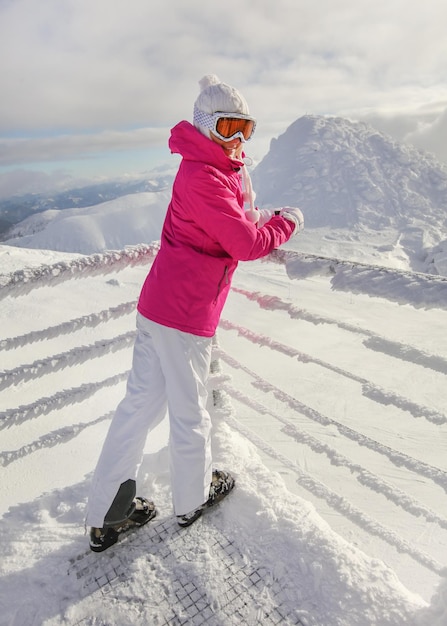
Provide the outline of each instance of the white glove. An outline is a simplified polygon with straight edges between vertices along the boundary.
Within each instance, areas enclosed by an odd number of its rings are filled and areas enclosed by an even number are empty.
[[[293,232],[292,237],[302,231],[304,227],[304,217],[300,209],[292,207],[285,207],[276,212],[275,210],[275,214],[279,214],[284,218],[294,223],[295,227]]]

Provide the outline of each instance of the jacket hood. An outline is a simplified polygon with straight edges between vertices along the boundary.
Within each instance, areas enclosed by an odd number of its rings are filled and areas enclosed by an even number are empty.
[[[169,141],[169,147],[172,153],[179,154],[186,160],[195,161],[206,163],[223,171],[227,170],[230,171],[238,170],[244,165],[243,161],[236,159],[231,159],[227,156],[219,145],[206,137],[191,124],[187,121],[182,121],[171,129],[171,135]]]

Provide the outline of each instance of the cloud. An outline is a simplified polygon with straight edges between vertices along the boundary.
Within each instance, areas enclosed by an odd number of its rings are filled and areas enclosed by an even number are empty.
[[[28,138],[11,138],[0,140],[0,165],[23,164],[33,162],[48,162],[80,158],[100,153],[155,148],[166,145],[169,134],[168,129],[158,129],[142,128],[129,131],[122,131],[108,130],[90,134],[67,134],[48,137]]]
[[[119,0],[111,3],[107,0],[40,0],[38,10],[33,0],[17,0],[0,4],[1,59],[3,82],[0,118],[3,131],[15,128],[32,130],[36,127],[71,129],[141,126],[169,124],[191,112],[201,74],[213,71],[253,96],[253,105],[271,115],[276,112],[290,120],[302,107],[316,112],[377,103],[385,90],[394,102],[400,88],[412,83],[430,89],[430,80],[443,75],[446,48],[444,28],[447,6],[438,0],[428,0],[421,6],[410,5],[402,0],[377,0],[373,3],[323,0],[317,4],[288,0],[239,2],[227,0],[224,11],[219,4],[199,1]]]
[[[432,152],[440,159],[447,163],[447,108],[432,121],[428,121],[421,120],[417,125],[416,130],[411,130],[403,137],[404,141],[411,143],[424,150]]]
[[[120,151],[167,142],[166,130],[182,119],[191,119],[194,100],[198,94],[198,81],[204,74],[213,72],[242,91],[258,119],[257,136],[252,145],[260,157],[270,141],[304,113],[325,114],[384,120],[396,119],[388,127],[401,130],[401,136],[442,148],[437,140],[435,118],[428,119],[422,108],[427,103],[439,108],[447,101],[447,87],[445,76],[447,4],[439,0],[410,3],[406,0],[380,0],[360,2],[353,0],[321,0],[316,4],[298,0],[227,0],[224,5],[196,0],[113,0],[38,0],[0,0],[0,69],[2,96],[0,100],[0,161],[3,166],[52,159],[71,159],[101,151]],[[439,119],[438,129],[445,129],[445,121]]]
[[[447,100],[435,103],[430,103],[413,111],[392,112],[383,114],[379,112],[369,113],[358,117],[377,129],[388,134],[398,141],[410,144],[424,151],[434,154],[436,158],[446,165],[447,161]]]
[[[0,198],[7,198],[16,194],[17,190],[20,190],[20,195],[25,195],[29,193],[38,193],[53,192],[59,189],[68,189],[87,184],[87,180],[76,179],[64,170],[56,170],[49,174],[39,171],[34,171],[19,169],[1,174],[0,175]]]

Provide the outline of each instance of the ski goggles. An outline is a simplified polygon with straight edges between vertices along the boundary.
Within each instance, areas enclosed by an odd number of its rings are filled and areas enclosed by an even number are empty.
[[[217,112],[213,114],[207,114],[196,108],[194,110],[194,122],[199,125],[208,129],[216,136],[223,141],[229,141],[238,138],[243,142],[249,141],[253,135],[256,125],[256,120],[252,117],[244,114],[234,113]]]

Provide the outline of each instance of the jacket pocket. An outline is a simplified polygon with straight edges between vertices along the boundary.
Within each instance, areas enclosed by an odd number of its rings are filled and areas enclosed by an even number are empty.
[[[214,300],[214,304],[216,304],[219,296],[222,290],[224,285],[228,285],[229,281],[229,277],[228,274],[229,270],[228,265],[225,265],[223,274],[222,275],[218,283],[216,295]]]

